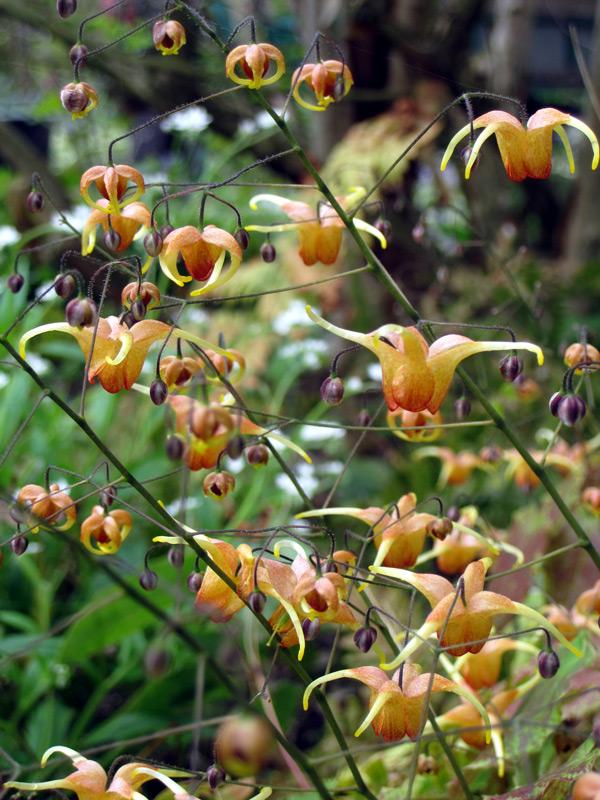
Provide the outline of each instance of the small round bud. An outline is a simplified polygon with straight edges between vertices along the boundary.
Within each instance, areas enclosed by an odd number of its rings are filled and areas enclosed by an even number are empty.
[[[131,306],[131,313],[134,319],[138,322],[145,318],[147,309],[145,303],[140,299],[136,299]]]
[[[558,410],[557,415],[560,421],[569,427],[574,426],[578,420],[584,418],[586,411],[586,406],[585,402],[580,396],[573,394],[568,394],[561,399],[558,405]]]
[[[55,294],[63,299],[67,299],[71,297],[75,289],[76,283],[74,276],[70,274],[60,275],[56,278],[54,285]]]
[[[184,443],[177,435],[172,435],[167,438],[166,445],[166,452],[169,459],[173,461],[180,461],[184,452]]]
[[[145,568],[140,575],[139,581],[140,585],[144,590],[149,591],[153,591],[157,588],[158,582],[158,574],[149,568]]]
[[[275,261],[276,255],[276,250],[273,244],[269,242],[266,242],[261,245],[260,250],[260,256],[265,263],[271,263]]]
[[[357,426],[362,427],[369,427],[372,421],[372,418],[369,412],[365,408],[358,413],[356,422]]]
[[[144,238],[144,247],[147,253],[151,257],[156,257],[161,253],[163,245],[163,238],[159,232],[155,230],[151,230]]]
[[[323,574],[334,573],[338,573],[339,569],[336,563],[332,560],[328,559],[323,563],[321,568]]]
[[[337,406],[342,402],[345,390],[344,383],[340,378],[334,376],[330,376],[324,380],[320,388],[321,399],[327,404],[331,406]]]
[[[338,102],[342,100],[346,93],[344,78],[341,74],[336,80],[331,90],[330,95],[334,102]]]
[[[32,214],[37,214],[41,212],[44,206],[44,197],[40,192],[36,191],[31,191],[28,196],[26,203],[27,210]]]
[[[354,642],[356,646],[361,652],[366,653],[370,650],[377,638],[377,630],[371,627],[361,627],[354,633]]]
[[[253,612],[257,614],[262,613],[266,603],[266,595],[261,591],[255,588],[251,593],[248,600],[249,605]]]
[[[390,241],[392,236],[392,226],[389,220],[381,218],[374,223],[374,227],[382,234],[387,241]]]
[[[164,240],[169,234],[175,230],[173,226],[169,223],[166,223],[159,229],[159,233],[162,239]]]
[[[65,109],[72,114],[73,119],[80,118],[84,116],[98,106],[98,95],[94,87],[85,82],[73,83],[73,82],[64,86],[60,91],[59,95],[61,103]]]
[[[250,242],[250,237],[247,231],[243,228],[239,228],[234,232],[234,236],[241,250],[244,251],[248,249]]]
[[[317,638],[321,628],[321,621],[316,617],[312,620],[307,618],[302,621],[302,629],[304,637],[306,641],[311,641]]]
[[[153,678],[159,678],[167,671],[170,661],[169,654],[161,648],[154,647],[150,647],[147,651],[144,657],[144,666],[148,675]]]
[[[459,520],[461,515],[460,510],[458,506],[451,506],[447,509],[446,516],[450,521],[455,522]]]
[[[65,312],[67,322],[73,327],[91,326],[95,323],[97,314],[97,307],[95,302],[88,298],[75,298],[66,305]]]
[[[117,490],[115,486],[109,486],[100,491],[98,495],[98,499],[100,504],[104,507],[108,507],[112,505],[117,496]]]
[[[87,64],[87,59],[88,49],[85,45],[81,44],[75,44],[70,50],[69,54],[70,60],[73,66],[78,65],[79,69],[83,67]]]
[[[185,552],[184,545],[173,545],[169,550],[167,556],[168,560],[172,567],[176,569],[181,568],[183,565],[185,556]]]
[[[245,450],[245,455],[247,463],[254,468],[264,466],[268,463],[269,457],[269,451],[267,447],[261,443],[257,445],[252,445]]]
[[[104,234],[103,239],[105,247],[110,250],[115,252],[118,251],[121,244],[121,237],[119,233],[115,230],[113,228],[109,228]]]
[[[549,679],[555,676],[560,666],[559,658],[555,651],[551,650],[550,651],[542,650],[538,656],[538,667],[540,675],[543,679]]]
[[[471,410],[471,405],[469,401],[466,397],[461,397],[455,401],[454,405],[454,409],[455,417],[458,421],[464,420],[469,414]]]
[[[29,541],[27,537],[23,535],[18,535],[10,540],[10,546],[14,554],[18,556],[22,555],[28,549]]]
[[[523,363],[516,355],[508,355],[502,359],[499,366],[501,375],[504,380],[508,382],[513,382],[521,373],[523,369]]]
[[[209,785],[212,790],[216,789],[217,787],[225,781],[226,775],[225,771],[219,766],[215,764],[213,764],[207,768],[206,773],[206,779]]]
[[[122,324],[126,326],[130,329],[135,325],[137,321],[134,317],[130,310],[127,313],[123,314],[120,320]]]
[[[460,157],[466,167],[471,157],[473,151],[473,147],[467,146],[460,151]],[[471,173],[475,171],[478,167],[480,162],[480,154],[478,153],[471,167]]]
[[[18,273],[12,273],[7,280],[7,286],[13,294],[17,294],[22,288],[24,284],[24,280],[23,276]]]
[[[431,536],[443,542],[447,536],[452,533],[453,527],[453,521],[447,517],[439,517],[427,524],[427,531]]]
[[[227,454],[230,458],[235,460],[241,456],[243,452],[244,448],[244,441],[242,435],[235,435],[230,439],[228,440],[226,448]]]
[[[187,580],[187,586],[190,592],[196,594],[199,590],[202,584],[203,578],[203,573],[193,571],[188,575]]]
[[[64,19],[68,18],[74,14],[77,9],[77,0],[57,0],[57,10],[60,17]]]
[[[418,774],[422,775],[425,774],[437,774],[439,770],[439,765],[433,757],[420,754],[418,757],[417,770]]]
[[[414,243],[420,244],[424,240],[426,233],[426,227],[422,222],[418,222],[413,228],[411,233]]]
[[[564,397],[561,391],[554,393],[551,397],[549,401],[549,408],[550,412],[554,417],[558,417],[558,409],[560,404]]]
[[[163,404],[166,400],[168,396],[168,389],[166,383],[160,379],[155,379],[150,386],[150,398],[154,404],[158,406]]]

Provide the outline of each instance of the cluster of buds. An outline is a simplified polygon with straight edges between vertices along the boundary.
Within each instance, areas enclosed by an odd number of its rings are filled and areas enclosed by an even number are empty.
[[[573,426],[586,415],[586,405],[584,399],[572,392],[565,394],[561,392],[556,392],[552,396],[549,402],[549,409],[551,414],[556,417],[562,422],[569,427]]]

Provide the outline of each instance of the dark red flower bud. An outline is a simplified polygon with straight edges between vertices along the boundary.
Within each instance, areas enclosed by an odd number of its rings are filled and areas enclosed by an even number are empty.
[[[473,147],[467,146],[460,151],[460,157],[466,168],[473,151]],[[480,153],[478,153],[471,167],[471,173],[475,171],[478,167],[480,162]]]
[[[584,418],[586,411],[586,406],[585,402],[580,396],[573,394],[568,394],[561,399],[558,405],[558,411],[557,416],[564,424],[570,427],[574,426],[578,420]]]
[[[203,573],[193,571],[188,575],[187,580],[187,586],[190,592],[196,594],[201,587],[203,579]]]
[[[31,214],[37,214],[41,212],[44,206],[44,197],[39,191],[33,191],[28,195],[26,203],[27,209]]]
[[[227,443],[226,449],[229,457],[235,460],[241,456],[243,452],[244,448],[244,441],[242,436],[238,435],[234,435]]]
[[[160,228],[159,233],[162,239],[164,240],[169,234],[175,230],[175,229],[170,223],[166,223]]]
[[[338,573],[339,569],[337,565],[334,561],[328,559],[323,563],[321,568],[323,574],[334,573]]]
[[[342,402],[345,390],[344,383],[339,377],[330,376],[324,380],[320,388],[321,399],[327,404],[331,406],[337,406]]]
[[[134,317],[130,310],[121,317],[121,323],[126,326],[130,329],[135,325],[137,321]]]
[[[265,445],[259,444],[257,445],[252,445],[245,450],[245,456],[248,464],[255,468],[264,466],[268,463],[269,457],[269,450]]]
[[[455,522],[459,521],[460,515],[460,509],[456,506],[451,506],[447,509],[446,516],[450,521]]]
[[[266,603],[266,595],[261,591],[255,588],[251,593],[248,600],[249,605],[253,612],[257,614],[262,613]]]
[[[466,397],[461,397],[455,401],[454,406],[454,410],[455,416],[458,421],[464,420],[469,414],[471,410],[471,405],[469,401]]]
[[[377,630],[371,627],[361,627],[354,633],[354,642],[356,646],[361,652],[366,653],[370,650],[377,638]]]
[[[157,573],[150,569],[146,567],[142,572],[139,579],[140,586],[147,591],[153,591],[157,588],[158,582],[158,577]]]
[[[143,320],[146,315],[147,308],[144,302],[140,299],[136,299],[131,306],[131,313],[136,322]]]
[[[560,391],[554,393],[551,397],[549,401],[549,408],[550,412],[554,417],[558,417],[558,408],[564,396]]]
[[[384,218],[380,218],[374,223],[374,227],[381,232],[385,239],[389,242],[392,236],[392,226],[390,221]]]
[[[338,102],[342,100],[346,93],[345,81],[342,74],[336,80],[331,90],[330,95],[334,102]]]
[[[100,491],[98,495],[98,499],[100,504],[104,507],[108,507],[112,505],[117,496],[117,490],[115,486],[109,486]]]
[[[276,255],[276,250],[273,244],[269,242],[266,242],[261,245],[260,250],[260,255],[262,259],[265,263],[271,263],[275,261]]]
[[[118,251],[121,243],[121,237],[119,233],[112,228],[110,228],[104,233],[103,238],[104,244],[106,248],[114,252]]]
[[[77,0],[57,0],[57,9],[58,13],[61,18],[65,19],[73,15],[77,9]]]
[[[239,245],[241,250],[244,251],[248,249],[250,242],[250,237],[247,231],[243,228],[238,228],[234,233],[234,237]]]
[[[29,541],[27,537],[23,535],[18,535],[10,540],[10,546],[14,554],[18,556],[22,555],[28,549]]]
[[[219,785],[223,783],[226,777],[226,773],[220,766],[213,764],[207,768],[206,773],[206,779],[211,789],[216,789]]]
[[[523,364],[520,358],[515,355],[508,355],[503,358],[500,363],[500,372],[503,379],[509,382],[513,382],[521,373],[523,369]]]
[[[71,62],[73,66],[77,65],[80,69],[86,65],[87,61],[88,48],[82,44],[75,44],[71,49],[69,54]]]
[[[73,327],[90,326],[95,323],[97,315],[97,307],[95,302],[88,298],[75,298],[67,304],[65,309],[66,319],[69,324]]]
[[[431,536],[443,542],[447,536],[453,531],[453,521],[447,517],[439,517],[427,524],[427,531]]]
[[[144,247],[147,253],[151,257],[155,257],[159,255],[162,250],[163,244],[163,238],[159,232],[155,230],[151,230],[144,238]]]
[[[555,651],[551,650],[550,651],[544,650],[538,654],[538,667],[540,675],[543,679],[549,679],[555,676],[560,666],[559,658]]]
[[[12,273],[7,280],[7,286],[13,294],[17,294],[22,288],[24,284],[24,280],[23,276],[18,273]]]
[[[371,424],[372,418],[369,412],[365,408],[358,413],[357,419],[357,426],[362,427],[367,427]]]
[[[184,545],[173,545],[169,550],[167,556],[168,560],[172,567],[179,568],[183,565],[185,556],[185,549]]]
[[[154,404],[158,406],[163,404],[166,400],[168,396],[168,389],[166,383],[160,379],[155,379],[150,386],[150,398]]]
[[[70,274],[60,275],[55,279],[54,288],[56,295],[64,299],[68,299],[72,295],[76,285],[76,282],[74,276]]]
[[[321,621],[316,617],[311,620],[307,618],[302,621],[302,630],[306,641],[311,641],[317,638],[321,628]]]
[[[166,452],[169,459],[176,462],[182,458],[184,451],[184,443],[177,435],[170,435],[166,442]]]

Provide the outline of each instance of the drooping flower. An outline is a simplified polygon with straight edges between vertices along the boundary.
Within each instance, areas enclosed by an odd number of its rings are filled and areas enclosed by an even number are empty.
[[[489,718],[487,712],[481,703],[471,692],[452,681],[436,674],[427,673],[419,675],[418,666],[404,662],[391,678],[382,669],[370,666],[340,670],[316,679],[306,689],[303,700],[304,709],[308,709],[308,701],[312,692],[317,686],[341,678],[350,678],[358,680],[368,686],[371,691],[369,703],[369,713],[355,733],[357,737],[371,724],[377,735],[382,735],[385,741],[399,741],[407,734],[412,740],[418,739],[426,701],[428,696],[441,692],[452,692],[466,699],[475,706],[477,713],[487,721],[489,737]]]
[[[433,447],[420,448],[415,455],[418,459],[431,456],[439,458],[442,462],[442,468],[438,482],[440,488],[447,486],[460,486],[467,482],[476,468],[483,469],[494,469],[491,465],[486,462],[479,456],[469,450],[463,450],[456,452],[449,447],[431,446]]]
[[[153,27],[153,40],[156,49],[161,52],[163,56],[170,55],[176,55],[182,46],[186,44],[186,35],[185,30],[182,24],[174,19],[156,21]]]
[[[204,378],[207,383],[218,384],[219,380],[210,369],[206,369],[206,362],[200,357],[193,358],[189,357],[166,356],[161,359],[159,367],[161,379],[166,383],[169,392],[176,390],[185,391],[194,376],[200,372],[205,371]],[[225,376],[231,384],[240,380],[245,370],[245,359],[239,351],[231,349],[233,358],[226,358],[210,350],[205,351],[205,355],[219,375]]]
[[[440,644],[450,656],[461,656],[468,652],[477,653],[481,650],[491,631],[494,617],[498,614],[522,615],[535,621],[536,625],[546,628],[563,644],[579,656],[579,651],[565,639],[561,632],[538,612],[521,603],[511,600],[503,595],[483,590],[486,574],[492,562],[492,558],[484,558],[468,565],[456,588],[445,578],[431,574],[418,574],[401,569],[379,566],[370,568],[372,572],[396,578],[412,586],[425,596],[432,608],[425,622],[413,638],[390,663],[380,665],[385,669],[394,669],[409,656],[432,634],[437,633]]]
[[[92,552],[103,555],[116,553],[131,529],[132,523],[131,517],[128,511],[121,509],[114,509],[107,513],[104,507],[96,504],[93,509],[92,514],[81,524],[81,540],[85,547]],[[96,541],[97,547],[92,544],[92,540]]]
[[[142,320],[130,328],[119,322],[118,317],[99,318],[97,329],[93,325],[79,328],[73,327],[67,323],[53,323],[40,326],[26,333],[20,340],[19,347],[21,357],[25,358],[26,343],[33,337],[46,332],[63,332],[75,337],[87,361],[92,353],[88,371],[88,379],[92,383],[97,375],[104,390],[112,393],[131,388],[139,376],[149,348],[153,343],[167,338],[180,339],[192,342],[203,348],[208,348],[228,358],[235,358],[231,352],[223,350],[191,334],[156,320]]]
[[[375,567],[383,564],[390,567],[413,567],[423,549],[428,525],[436,519],[434,515],[427,513],[414,513],[417,497],[413,492],[401,497],[397,504],[387,508],[371,507],[364,509],[347,507],[316,509],[298,514],[297,519],[325,515],[347,515],[361,520],[372,528],[377,554],[374,563]]]
[[[316,212],[312,207],[305,203],[270,194],[261,194],[253,197],[249,205],[256,211],[260,202],[268,202],[279,206],[292,222],[267,226],[255,225],[247,226],[245,230],[270,233],[294,230],[298,231],[299,247],[299,255],[307,266],[320,262],[326,265],[333,264],[338,258],[344,225],[342,220],[328,203],[320,203]],[[347,196],[335,198],[345,211],[357,205],[365,194],[365,190],[357,187]],[[377,228],[359,219],[354,218],[353,222],[356,228],[371,234],[379,240],[384,249],[387,245],[386,239]]]
[[[99,165],[90,168],[83,173],[80,182],[80,192],[86,203],[105,214],[119,215],[121,208],[136,201],[145,190],[144,179],[139,171],[127,165],[119,165],[107,167]],[[100,195],[107,201],[109,205],[99,204],[90,197],[89,191],[92,184],[95,184]],[[135,185],[136,189],[132,195],[123,200],[130,181]]]
[[[95,89],[87,82],[73,82],[64,86],[60,92],[60,99],[61,103],[66,110],[71,113],[73,120],[82,118],[98,106],[98,95]]]
[[[527,177],[544,179],[550,174],[552,163],[552,134],[555,130],[565,147],[571,173],[575,170],[571,146],[562,125],[569,125],[582,131],[589,138],[593,151],[592,170],[597,168],[600,158],[600,150],[597,138],[591,129],[579,119],[553,108],[545,108],[537,111],[528,121],[526,128],[514,115],[496,109],[473,120],[473,129],[485,128],[484,132],[480,135],[474,144],[466,167],[465,176],[467,180],[483,144],[491,135],[495,134],[501,157],[510,180],[521,182]],[[471,132],[471,125],[467,124],[451,140],[445,152],[441,166],[443,172],[458,142]]]
[[[60,489],[59,484],[52,484],[47,491],[41,485],[27,484],[20,489],[15,502],[39,520],[42,519],[54,525],[60,530],[67,530],[76,522],[76,511],[74,503],[68,495]],[[30,530],[35,534],[40,528],[36,526]]]
[[[363,334],[338,327],[320,317],[307,305],[308,316],[316,323],[330,332],[366,347],[378,357],[382,367],[383,391],[389,410],[393,412],[399,408],[415,412],[425,409],[434,414],[438,411],[449,389],[456,368],[463,359],[480,352],[510,350],[528,350],[537,354],[539,364],[543,364],[543,355],[539,346],[526,342],[508,342],[474,341],[465,336],[454,334],[442,336],[429,346],[420,332],[414,327],[405,327],[393,324],[384,325],[370,334]]]
[[[323,111],[333,102],[341,100],[349,91],[354,82],[351,72],[347,66],[336,60],[327,60],[322,62],[306,64],[301,68],[297,69],[292,76],[293,94],[294,99],[302,106],[308,109]],[[307,84],[314,93],[317,100],[317,105],[308,102],[301,97],[300,90],[303,83]]]
[[[285,71],[285,59],[280,50],[268,43],[253,44],[249,45],[241,45],[233,49],[228,55],[226,61],[226,76],[236,83],[252,89],[257,89],[264,85],[268,85],[277,81]],[[278,65],[274,74],[265,79],[271,59]],[[236,67],[238,63],[246,77],[242,77],[236,73]]]
[[[463,678],[475,692],[485,687],[490,688],[496,684],[500,675],[502,656],[512,650],[520,650],[532,653],[537,653],[536,648],[526,642],[504,638],[497,638],[486,642],[478,654],[468,653],[460,658],[458,668]]]
[[[102,199],[95,204],[95,208],[90,215],[83,228],[82,235],[82,255],[88,255],[93,251],[96,243],[96,228],[100,224],[105,232],[111,228],[119,235],[120,239],[116,252],[121,252],[127,249],[133,241],[142,237],[149,230],[151,216],[149,210],[144,203],[138,202],[132,203],[121,209],[119,214],[109,216],[106,210],[109,205],[109,200]]]
[[[191,292],[191,296],[197,296],[224,284],[235,274],[242,259],[242,252],[238,243],[231,234],[213,225],[208,225],[202,231],[192,226],[187,226],[174,230],[165,237],[159,260],[161,268],[168,278],[180,286],[192,280],[201,281],[201,287]],[[177,269],[177,261],[180,253],[190,275],[186,276],[180,274]],[[225,275],[220,275],[227,253],[230,258],[230,266]]]
[[[191,800],[191,796],[180,786],[170,778],[175,777],[187,777],[187,773],[174,770],[159,769],[135,762],[123,765],[115,773],[109,785],[107,773],[98,762],[87,759],[71,748],[60,746],[53,746],[44,753],[41,760],[41,767],[45,766],[48,759],[55,752],[63,753],[71,759],[76,771],[64,778],[36,783],[29,783],[14,781],[5,784],[6,788],[30,791],[37,791],[49,789],[66,789],[75,792],[79,800],[146,800],[139,790],[143,783],[151,779],[158,779],[173,792],[176,800]]]
[[[389,411],[385,420],[395,436],[404,440],[414,442],[434,441],[442,435],[442,414],[438,411],[434,415],[425,409],[417,412],[408,411],[404,409],[397,409],[395,412]]]

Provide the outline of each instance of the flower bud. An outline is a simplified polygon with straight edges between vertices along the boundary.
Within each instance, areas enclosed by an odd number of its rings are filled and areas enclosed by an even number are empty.
[[[203,579],[203,573],[194,571],[192,571],[187,578],[187,586],[190,592],[196,594],[201,587]]]
[[[150,647],[147,651],[144,657],[144,667],[148,675],[153,678],[159,678],[167,671],[170,661],[169,655],[164,649],[156,647]]]
[[[549,679],[555,676],[560,666],[559,658],[555,651],[551,650],[542,650],[538,656],[538,667],[540,675],[543,679]]]
[[[67,304],[65,310],[66,320],[70,326],[75,327],[90,326],[95,323],[97,315],[97,307],[95,302],[88,298],[75,298]]]
[[[10,275],[7,280],[7,287],[13,294],[17,294],[22,288],[24,284],[24,280],[23,276],[15,272]]]
[[[447,517],[439,517],[431,521],[427,525],[427,532],[432,536],[440,541],[444,541],[446,537],[452,533],[453,527],[453,523],[451,519]]]
[[[458,506],[451,506],[447,509],[446,516],[449,520],[453,522],[457,522],[460,518],[461,514],[460,510]]]
[[[461,397],[455,401],[454,406],[454,410],[455,416],[458,421],[464,420],[469,414],[471,410],[471,405],[469,401],[466,397]]]
[[[338,573],[339,569],[336,563],[332,559],[328,559],[322,564],[321,569],[323,574],[334,573]]]
[[[312,620],[307,618],[302,621],[302,629],[304,637],[307,642],[316,639],[320,632],[321,626],[321,621],[316,617]]]
[[[84,67],[87,63],[87,59],[88,49],[85,45],[81,44],[75,44],[70,50],[69,54],[70,60],[73,66],[77,66],[80,68]]]
[[[559,391],[554,393],[551,397],[549,401],[549,408],[550,412],[554,417],[558,417],[558,409],[560,404],[564,397],[563,393]]]
[[[173,461],[179,461],[183,457],[184,449],[184,442],[176,435],[172,435],[167,438],[166,445],[166,452],[169,459]]]
[[[156,21],[153,27],[153,39],[156,49],[162,52],[162,56],[169,55],[176,55],[181,47],[186,43],[186,34],[183,25],[179,22],[172,19]]]
[[[558,405],[558,411],[557,415],[560,421],[569,427],[574,426],[578,420],[584,418],[586,411],[586,406],[585,402],[580,396],[573,394],[568,394],[561,399]]]
[[[503,379],[508,382],[513,382],[521,373],[523,369],[523,364],[520,358],[515,355],[507,355],[500,361],[500,372]]]
[[[369,412],[365,408],[359,412],[357,418],[356,423],[358,427],[367,427],[372,423],[372,418]]]
[[[422,754],[418,755],[417,771],[419,775],[428,774],[437,774],[439,770],[439,765],[433,757]]]
[[[158,582],[158,574],[149,568],[145,568],[140,575],[139,581],[140,585],[144,590],[149,591],[153,591],[157,588]]]
[[[377,638],[377,630],[371,627],[360,627],[355,633],[353,638],[356,646],[362,653],[366,653],[370,650]]]
[[[55,294],[63,299],[68,299],[72,295],[76,285],[75,278],[70,274],[62,275],[62,274],[56,277],[54,284]]]
[[[264,466],[268,463],[269,457],[269,451],[267,447],[262,444],[253,445],[244,450],[247,463],[254,468]]]
[[[109,486],[100,491],[98,495],[98,499],[100,504],[104,507],[108,507],[112,505],[117,496],[117,490],[115,486]]]
[[[337,102],[341,101],[344,97],[346,93],[345,83],[343,75],[339,75],[331,89],[330,95],[333,101]]]
[[[141,300],[146,308],[150,309],[157,305],[160,301],[160,293],[158,287],[154,284],[150,282],[144,282],[140,283],[136,281],[126,284],[121,293],[121,302],[127,309],[137,300]]]
[[[167,556],[168,560],[172,567],[176,569],[181,568],[184,562],[185,554],[185,549],[184,545],[174,545],[170,547]]]
[[[89,84],[85,82],[67,84],[60,91],[60,99],[61,103],[66,110],[71,113],[73,119],[81,118],[98,106],[98,95],[94,88]]]
[[[331,406],[337,406],[342,402],[345,390],[344,384],[342,380],[335,376],[330,376],[323,381],[320,389],[321,399],[327,404]]]
[[[136,322],[143,320],[146,315],[146,306],[141,299],[136,299],[131,306],[131,313]]]
[[[268,757],[272,743],[272,736],[271,729],[266,720],[258,716],[239,715],[229,719],[220,725],[215,742],[215,748],[218,762],[225,769],[227,773],[236,777],[248,777],[256,775],[264,766]]]
[[[460,151],[460,157],[466,167],[469,161],[473,151],[473,147],[467,146]],[[478,153],[471,167],[471,173],[475,171],[478,167],[480,162],[480,153]]]
[[[60,17],[64,19],[68,18],[74,14],[77,9],[77,0],[57,0],[57,10]]]
[[[23,535],[17,535],[10,540],[10,546],[14,554],[18,556],[22,555],[28,549],[29,541],[27,537]]]
[[[166,223],[160,228],[159,233],[162,239],[164,240],[169,234],[175,230],[175,229],[170,223]]]
[[[244,441],[242,435],[235,435],[228,440],[226,448],[227,454],[230,458],[235,460],[241,456],[244,450]]]
[[[155,230],[153,230],[146,234],[144,241],[144,247],[147,253],[151,257],[155,257],[161,254],[163,243],[163,238],[159,232]]]
[[[392,226],[389,220],[381,218],[374,223],[374,227],[381,233],[388,242],[391,240],[392,234]]]
[[[241,250],[244,251],[248,249],[250,242],[250,237],[247,231],[243,228],[238,228],[233,234]]]
[[[44,198],[42,194],[38,191],[33,191],[28,194],[26,204],[27,210],[32,214],[37,214],[41,212],[44,206]]]
[[[248,600],[249,605],[253,612],[257,614],[262,613],[266,603],[266,595],[260,590],[255,588],[251,593]]]
[[[103,241],[106,248],[114,252],[118,251],[121,244],[121,237],[119,233],[115,230],[113,228],[109,228],[103,235]]]
[[[234,490],[235,486],[235,477],[230,473],[225,471],[209,473],[204,480],[203,485],[205,496],[221,501],[225,498],[228,493]]]
[[[276,250],[273,244],[269,242],[264,242],[260,248],[260,256],[265,263],[271,263],[275,261],[276,255]]]
[[[156,379],[151,383],[150,390],[150,398],[154,404],[158,406],[163,404],[166,400],[168,396],[168,389],[166,383],[160,379]]]
[[[219,766],[214,763],[207,768],[206,773],[206,779],[209,785],[212,790],[216,789],[217,787],[225,781],[226,775],[225,771]]]

